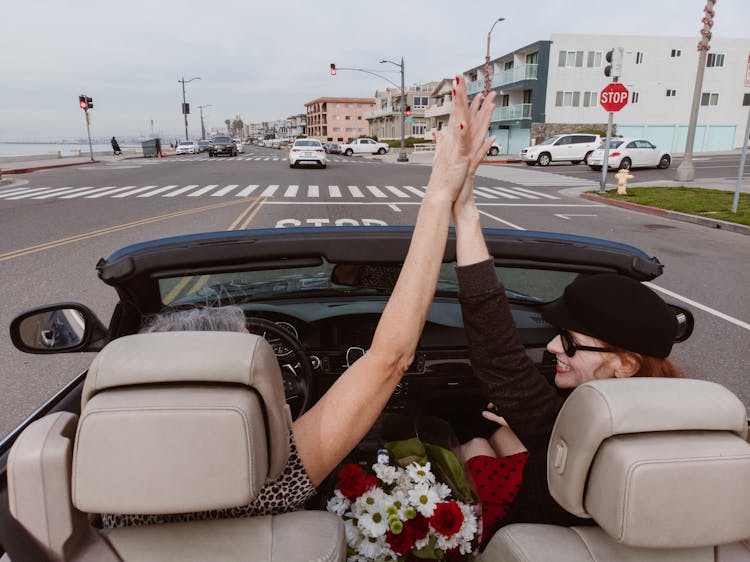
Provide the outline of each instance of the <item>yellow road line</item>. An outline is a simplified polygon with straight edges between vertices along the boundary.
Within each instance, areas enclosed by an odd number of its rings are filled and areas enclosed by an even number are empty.
[[[258,204],[242,225],[241,229],[246,229],[252,221],[256,215],[267,199],[267,197],[262,197],[258,200]]]
[[[245,202],[242,200],[238,201],[232,201],[181,211],[170,213],[102,229],[49,242],[30,247],[9,252],[0,255],[0,261],[4,261],[76,242],[102,235],[116,232],[159,221],[168,219],[216,209]]]

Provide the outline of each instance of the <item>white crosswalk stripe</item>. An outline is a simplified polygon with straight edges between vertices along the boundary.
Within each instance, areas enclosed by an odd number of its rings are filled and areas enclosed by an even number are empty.
[[[247,197],[256,195],[267,198],[326,200],[356,200],[360,201],[373,200],[377,201],[419,199],[425,196],[426,186],[359,185],[287,185],[271,184],[264,186],[257,184],[242,186],[238,184],[209,184],[205,185],[193,184],[182,186],[172,184],[161,186],[155,185],[139,186],[131,185],[119,187],[115,186],[58,187],[18,188],[0,191],[0,200],[39,199],[91,199],[107,197],[121,199],[133,196],[139,198],[184,196],[189,197],[224,197],[228,196]],[[557,195],[520,187],[477,186],[474,191],[476,198],[488,202],[502,199],[519,201],[530,200],[560,200]]]

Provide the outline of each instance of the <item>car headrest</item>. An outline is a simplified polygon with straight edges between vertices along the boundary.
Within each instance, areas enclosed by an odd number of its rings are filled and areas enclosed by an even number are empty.
[[[77,431],[73,469],[73,502],[84,511],[120,513],[174,513],[233,507],[251,502],[265,482],[280,476],[289,457],[291,418],[285,399],[281,372],[271,346],[260,336],[233,332],[160,332],[126,336],[110,342],[94,359],[84,385],[80,420]]]
[[[630,546],[678,548],[719,544],[749,538],[750,530],[750,445],[747,441],[747,413],[741,401],[723,386],[703,380],[659,378],[632,378],[592,381],[579,386],[565,402],[557,418],[549,444],[547,474],[551,494],[562,507],[580,517],[593,517],[604,530],[619,542]]]

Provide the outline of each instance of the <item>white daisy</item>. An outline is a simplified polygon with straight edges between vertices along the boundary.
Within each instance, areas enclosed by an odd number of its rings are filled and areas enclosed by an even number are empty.
[[[385,535],[385,534],[389,528],[388,521],[388,517],[384,509],[382,512],[373,512],[375,513],[366,512],[361,515],[357,521],[358,526],[367,537],[379,537]]]
[[[424,483],[435,484],[435,477],[431,470],[431,465],[429,461],[422,465],[417,462],[413,462],[406,467],[406,470],[411,480],[416,483]]]
[[[467,553],[471,548],[470,544],[478,532],[478,520],[477,520],[475,508],[462,502],[457,502],[463,514],[464,518],[459,534],[463,542],[468,549]]]
[[[344,515],[349,508],[352,503],[341,493],[339,489],[336,489],[331,497],[327,503],[327,510],[336,514],[340,516]]]
[[[441,499],[435,488],[423,483],[419,484],[416,484],[413,489],[408,492],[409,502],[417,511],[426,517],[431,517],[435,510],[436,505]]]
[[[373,466],[373,470],[378,479],[386,485],[390,485],[397,481],[399,476],[399,471],[396,467],[388,465],[378,463]]]
[[[377,538],[371,537],[366,537],[357,547],[357,552],[368,560],[372,560],[384,555],[386,551],[390,552],[390,549],[382,536]]]
[[[433,487],[435,492],[441,501],[447,499],[451,493],[451,489],[445,484],[441,482],[437,482]]]
[[[351,519],[344,519],[344,526],[347,544],[352,548],[356,549],[357,547],[365,537],[362,532],[357,526],[355,521]]]

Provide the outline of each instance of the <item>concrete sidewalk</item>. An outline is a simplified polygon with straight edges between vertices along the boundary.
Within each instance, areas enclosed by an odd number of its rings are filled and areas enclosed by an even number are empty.
[[[13,157],[0,157],[0,170],[2,175],[23,174],[39,170],[74,166],[87,165],[105,162],[109,163],[135,159],[144,159],[142,155],[136,152],[130,153],[125,152],[119,156],[114,156],[110,152],[104,153],[94,153],[93,161],[90,154],[78,156],[50,157],[45,155],[35,156]],[[174,152],[168,152],[167,155],[172,156]]]

